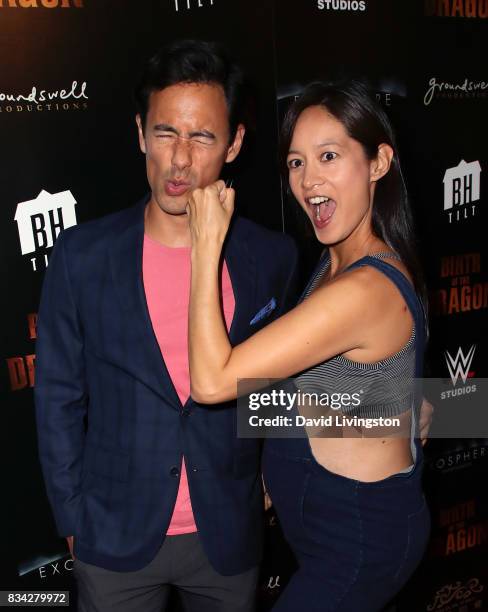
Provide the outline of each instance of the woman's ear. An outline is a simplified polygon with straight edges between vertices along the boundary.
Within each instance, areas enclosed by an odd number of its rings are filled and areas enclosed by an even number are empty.
[[[371,161],[370,166],[370,181],[374,183],[388,173],[394,153],[393,149],[390,145],[383,143],[378,146],[378,150],[376,158]]]

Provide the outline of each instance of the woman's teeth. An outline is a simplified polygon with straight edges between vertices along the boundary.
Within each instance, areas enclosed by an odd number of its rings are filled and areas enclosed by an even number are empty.
[[[308,199],[309,204],[314,206],[313,215],[315,220],[319,222],[324,222],[331,218],[334,212],[335,212],[336,204],[334,200],[328,197],[322,196],[316,196]]]
[[[330,198],[326,197],[319,196],[310,198],[309,199],[310,204],[314,205],[318,205],[324,202],[328,202]]]

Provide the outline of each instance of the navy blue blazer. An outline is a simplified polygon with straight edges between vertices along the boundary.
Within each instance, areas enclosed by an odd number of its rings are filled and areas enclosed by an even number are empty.
[[[237,438],[235,401],[205,407],[190,399],[182,406],[170,378],[151,325],[142,280],[142,258],[145,200],[132,208],[62,231],[52,252],[43,287],[38,322],[35,397],[40,458],[49,498],[60,536],[74,535],[75,555],[82,561],[117,571],[135,571],[152,561],[163,541],[175,505],[183,453],[186,463],[193,510],[203,547],[213,567],[222,575],[238,574],[259,563],[262,545],[262,497],[260,471],[260,445],[257,440]],[[235,293],[236,308],[230,331],[231,342],[236,345],[285,311],[295,299],[296,249],[290,238],[237,217],[233,222],[223,251]]]

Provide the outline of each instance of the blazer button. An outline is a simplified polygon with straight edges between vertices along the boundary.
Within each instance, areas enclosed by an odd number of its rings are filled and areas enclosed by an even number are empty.
[[[178,467],[174,466],[170,469],[170,475],[174,477],[177,477],[179,475],[179,471]]]

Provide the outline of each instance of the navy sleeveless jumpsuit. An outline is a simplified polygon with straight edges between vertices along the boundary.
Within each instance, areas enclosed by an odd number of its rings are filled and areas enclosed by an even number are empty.
[[[264,479],[285,535],[300,565],[274,607],[272,612],[379,612],[403,586],[421,560],[427,543],[430,526],[430,517],[421,486],[423,451],[419,438],[415,437],[415,462],[413,468],[374,482],[363,482],[332,473],[316,461],[312,453],[308,438],[266,439],[262,460]],[[416,328],[415,339],[415,377],[422,377],[425,328],[423,308],[410,283],[400,271],[386,262],[368,256],[356,262],[348,269],[369,264],[384,273],[399,289],[412,314]],[[313,276],[308,287],[315,283]]]

